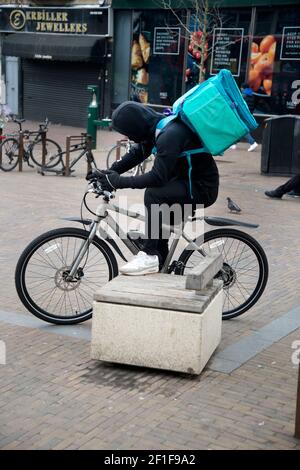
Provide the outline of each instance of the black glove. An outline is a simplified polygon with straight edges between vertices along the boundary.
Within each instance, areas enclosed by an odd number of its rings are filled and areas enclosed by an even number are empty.
[[[95,170],[87,174],[86,180],[97,180],[100,184],[103,191],[106,191],[111,192],[116,190],[119,186],[120,175],[117,172],[109,170],[105,170],[103,171],[99,170]]]
[[[120,175],[116,172],[114,171],[110,171],[105,174],[100,178],[99,179],[101,186],[104,191],[110,191],[108,192],[114,191],[119,188],[120,179]]]
[[[111,170],[101,170],[97,169],[95,170],[91,170],[87,173],[86,178],[86,180],[90,181],[91,180],[99,180],[99,177],[104,174],[110,173]]]

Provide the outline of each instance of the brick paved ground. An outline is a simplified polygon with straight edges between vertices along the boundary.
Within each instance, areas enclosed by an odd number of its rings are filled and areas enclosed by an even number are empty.
[[[0,339],[7,343],[7,366],[0,366],[0,449],[76,448],[133,449],[248,449],[300,449],[300,443],[293,438],[297,370],[291,362],[291,343],[300,337],[299,329],[264,351],[230,374],[222,374],[208,369],[198,378],[164,372],[100,364],[89,359],[89,343],[39,329],[27,328],[0,322]],[[225,197],[230,195],[244,209],[239,219],[260,223],[260,229],[251,232],[264,246],[270,262],[270,279],[264,296],[250,312],[235,320],[224,323],[222,349],[274,320],[300,304],[299,279],[300,254],[295,238],[299,231],[300,199],[276,201],[268,200],[263,195],[264,189],[274,187],[286,179],[266,177],[259,175],[260,152],[249,154],[245,151],[245,144],[240,144],[238,151],[227,152],[220,160],[221,187],[219,201],[207,212],[223,216],[227,215]],[[0,310],[29,315],[16,297],[13,282],[13,271],[20,252],[33,237],[51,228],[66,225],[59,217],[79,214],[79,207],[85,183],[83,165],[74,177],[41,176],[26,167],[24,173],[0,174],[0,223],[2,230],[0,245]],[[77,133],[77,129],[53,126],[48,134],[63,143],[65,135]],[[117,138],[115,133],[101,132],[100,144],[107,149]],[[137,202],[142,196],[141,192],[129,190],[120,192],[127,195],[132,202]],[[105,159],[105,152],[96,151],[99,167]]]

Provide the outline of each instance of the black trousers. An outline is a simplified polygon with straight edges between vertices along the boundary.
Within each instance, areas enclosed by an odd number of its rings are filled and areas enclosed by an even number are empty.
[[[295,191],[295,192],[300,194],[300,174],[298,175],[297,175],[288,180],[284,185],[279,186],[276,190],[277,191],[283,194],[285,194],[291,191]]]
[[[165,186],[154,188],[147,188],[144,197],[144,202],[146,210],[146,239],[144,243],[143,251],[150,255],[158,255],[161,268],[168,254],[169,249],[168,244],[168,238],[162,227],[162,223],[169,225],[178,225],[190,215],[194,213],[197,204],[208,205],[206,191],[199,186],[193,187],[193,199],[190,198],[188,183],[184,180],[174,179],[168,182]],[[167,209],[177,203],[181,208],[181,213],[183,217],[179,220],[177,212],[171,212]]]

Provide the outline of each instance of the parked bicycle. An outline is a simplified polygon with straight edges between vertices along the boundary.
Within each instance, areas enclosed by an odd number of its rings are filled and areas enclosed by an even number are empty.
[[[117,212],[136,219],[145,220],[144,216],[121,208],[111,203],[112,193],[103,192],[99,183],[95,179],[89,186],[83,197],[83,204],[94,215],[93,219],[71,217],[64,220],[82,223],[83,228],[68,227],[55,229],[41,235],[35,239],[26,247],[17,264],[15,275],[16,289],[23,304],[35,316],[47,322],[57,324],[74,324],[88,320],[92,315],[92,302],[94,292],[118,274],[118,265],[114,251],[125,261],[127,260],[123,252],[101,224],[105,220],[105,227],[110,227],[117,235],[132,254],[136,254],[142,247],[142,239],[136,231],[124,232],[109,212]],[[256,240],[245,232],[227,227],[232,226],[255,228],[259,225],[217,217],[203,217],[207,224],[218,227],[225,227],[209,231],[193,240],[186,234],[184,228],[173,227],[174,238],[171,244],[169,254],[162,269],[162,273],[184,275],[197,265],[201,259],[217,249],[223,256],[223,267],[215,278],[222,279],[224,292],[223,319],[234,318],[249,310],[260,298],[265,288],[268,277],[268,263],[264,250]],[[87,194],[93,194],[97,197],[101,196],[103,200],[95,213],[88,207]],[[181,237],[189,243],[177,260],[173,259],[174,253]]]
[[[109,150],[106,161],[107,169],[109,169],[115,161],[121,160],[131,149],[134,143],[135,142],[125,139],[120,141]],[[136,176],[140,174],[144,174],[146,171],[149,162],[153,160],[151,155],[145,161],[124,173],[124,176]]]
[[[84,156],[88,164],[88,169],[97,169],[96,161],[95,160],[91,148],[91,144],[90,137],[85,133],[81,133],[81,136],[74,136],[71,138],[77,142],[70,145],[69,149],[64,151],[60,150],[57,154],[52,156],[53,160],[55,160],[55,166],[60,166],[59,168],[55,168],[51,165],[42,166],[38,173],[45,175],[46,172],[52,172],[58,175],[67,175],[75,171],[74,167]],[[68,152],[69,154],[74,153],[80,153],[75,156],[72,160],[67,163],[66,159]]]
[[[0,168],[6,172],[11,171],[17,166],[19,158],[20,134],[22,131],[23,135],[23,147],[24,145],[23,161],[26,162],[31,168],[30,160],[40,168],[43,164],[43,150],[44,152],[44,167],[50,168],[58,164],[58,159],[57,155],[62,151],[60,145],[51,139],[45,138],[44,143],[42,137],[43,133],[48,131],[49,120],[46,118],[44,122],[39,125],[39,129],[36,131],[22,130],[22,124],[26,119],[12,119],[19,127],[19,132],[1,135],[0,154]]]

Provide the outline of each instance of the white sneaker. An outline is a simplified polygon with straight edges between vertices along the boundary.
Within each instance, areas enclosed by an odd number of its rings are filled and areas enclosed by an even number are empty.
[[[236,144],[232,145],[228,148],[234,150],[238,147],[235,145]]]
[[[250,146],[248,149],[248,152],[251,152],[255,150],[258,146],[259,145],[255,142],[251,145]]]
[[[126,275],[144,275],[159,272],[159,263],[158,256],[147,255],[144,251],[139,251],[137,255],[129,262],[120,268],[120,273]]]

